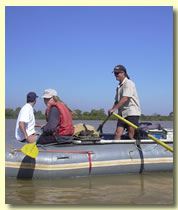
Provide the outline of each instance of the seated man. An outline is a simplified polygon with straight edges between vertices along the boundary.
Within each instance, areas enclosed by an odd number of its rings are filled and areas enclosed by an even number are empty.
[[[36,103],[37,97],[38,97],[35,92],[29,92],[27,95],[27,102],[21,109],[18,116],[16,124],[15,135],[16,139],[19,141],[25,142],[26,141],[29,143],[31,143],[35,141],[39,134],[39,133],[35,131],[35,126],[38,127],[42,127],[42,125],[41,124],[37,124],[35,123],[34,110],[33,108]]]

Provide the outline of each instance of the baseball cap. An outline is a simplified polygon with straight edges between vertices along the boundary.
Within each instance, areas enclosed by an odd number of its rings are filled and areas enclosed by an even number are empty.
[[[126,68],[122,65],[117,65],[116,67],[115,65],[113,72],[125,72],[126,74]]]
[[[52,89],[46,89],[43,94],[42,98],[52,98],[53,96],[57,96],[57,94],[56,90]]]
[[[35,92],[29,92],[27,95],[27,102],[34,102],[37,97],[38,97]]]
[[[111,73],[116,72],[124,72],[126,77],[129,79],[130,79],[129,75],[127,73],[126,68],[122,65],[117,65],[116,67],[115,65],[113,72]]]

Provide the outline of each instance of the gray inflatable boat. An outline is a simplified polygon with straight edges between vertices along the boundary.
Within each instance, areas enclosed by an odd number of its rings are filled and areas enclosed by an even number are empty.
[[[171,171],[173,170],[173,153],[163,147],[152,140],[149,139],[133,140],[126,139],[122,140],[113,140],[113,135],[109,134],[102,134],[100,138],[92,139],[79,139],[75,140],[70,144],[37,145],[39,150],[39,153],[36,159],[30,157],[24,154],[21,149],[25,143],[21,143],[14,139],[6,140],[5,161],[6,177],[20,178],[23,179],[27,178],[32,179],[50,179],[66,177],[82,176],[105,175],[117,174],[134,173],[154,172]],[[159,139],[169,146],[173,147],[173,129],[164,129],[164,135]],[[152,133],[156,133],[155,129]]]

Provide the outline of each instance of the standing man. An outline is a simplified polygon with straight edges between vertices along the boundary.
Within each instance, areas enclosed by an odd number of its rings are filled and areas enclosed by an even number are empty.
[[[38,97],[35,92],[29,92],[27,95],[27,102],[21,109],[18,116],[16,124],[15,135],[16,139],[23,142],[28,141],[26,142],[31,143],[35,141],[38,136],[39,132],[38,134],[35,130],[35,126],[37,127],[41,127],[43,126],[39,124],[35,124],[34,109],[35,108],[33,108],[36,103],[37,97]]]
[[[116,65],[114,69],[114,74],[117,80],[120,82],[116,90],[115,102],[112,108],[113,109],[108,110],[109,115],[117,109],[120,116],[121,116],[127,120],[138,126],[139,118],[141,114],[139,99],[137,93],[135,85],[130,79],[127,73],[126,68],[122,65]],[[116,130],[115,135],[115,139],[120,139],[121,135],[122,135],[125,128],[128,128],[128,134],[130,139],[134,139],[135,129],[119,119],[118,121]]]

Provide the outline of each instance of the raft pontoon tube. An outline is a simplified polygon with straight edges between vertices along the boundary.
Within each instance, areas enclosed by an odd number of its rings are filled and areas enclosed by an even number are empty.
[[[21,143],[14,139],[6,140],[5,164],[6,170],[6,177],[21,178],[23,179],[28,178],[41,178],[50,179],[66,177],[102,175],[122,174],[133,173],[156,172],[169,171],[173,171],[173,153],[153,141],[148,139],[134,140],[124,139],[126,140],[113,140],[113,135],[109,134],[102,134],[101,138],[84,140],[74,140],[72,144],[66,144],[58,145],[60,144],[48,145],[38,145],[39,153],[36,159],[31,158],[23,153],[22,154],[21,149],[25,143]],[[173,129],[165,129],[166,133],[163,139],[159,139],[173,148]],[[156,132],[154,129],[151,133]]]

